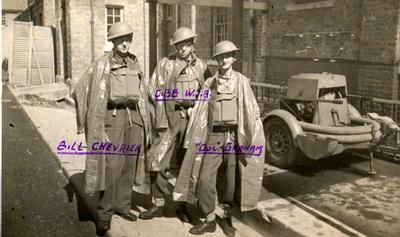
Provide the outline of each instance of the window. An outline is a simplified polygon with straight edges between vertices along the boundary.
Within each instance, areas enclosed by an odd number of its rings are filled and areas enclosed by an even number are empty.
[[[107,35],[112,24],[123,21],[123,7],[119,6],[106,6],[106,17],[107,33]]]
[[[346,98],[347,97],[346,93],[346,89],[343,85],[342,87],[338,87],[324,88],[319,89],[318,99],[319,98],[328,99],[330,100]]]
[[[2,26],[5,26],[6,24],[6,18],[4,12],[2,15]]]
[[[171,4],[167,4],[166,12],[166,16],[167,18],[172,17],[175,15],[175,7],[176,9],[175,5]]]
[[[214,45],[220,41],[225,40],[227,39],[228,35],[228,15],[227,8],[214,8]]]

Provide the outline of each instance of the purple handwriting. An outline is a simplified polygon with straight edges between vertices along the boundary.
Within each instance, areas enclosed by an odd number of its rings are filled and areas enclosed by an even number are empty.
[[[217,144],[215,145],[206,144],[200,143],[196,143],[196,146],[198,146],[198,150],[197,150],[196,154],[231,154],[244,155],[257,156],[261,156],[263,147],[262,145],[258,146],[254,145],[236,145],[230,142],[229,142],[224,146],[220,146],[221,142],[217,142]]]
[[[112,155],[135,155],[133,156],[139,155],[143,155],[140,153],[126,153],[110,152],[76,152],[78,151],[70,152],[60,152],[60,151],[56,153],[58,154],[71,155],[93,155],[97,154]]]
[[[136,155],[140,154],[141,144],[115,144],[108,142],[94,142],[91,147],[91,151],[89,152],[85,151],[86,146],[81,142],[77,142],[67,143],[64,139],[57,145],[57,154],[80,155],[93,155],[97,154],[116,155]]]
[[[165,89],[157,89],[155,95],[155,101],[180,100],[179,101],[208,101],[211,93],[210,90],[201,90],[201,91],[186,89],[184,94],[180,96],[179,95],[179,89],[177,88],[172,89],[169,88]]]
[[[79,142],[79,143],[75,141],[71,144],[67,144],[65,140],[64,140],[60,142],[57,147],[57,151],[69,150],[76,151],[81,151],[85,150],[82,148],[85,147],[82,142]]]

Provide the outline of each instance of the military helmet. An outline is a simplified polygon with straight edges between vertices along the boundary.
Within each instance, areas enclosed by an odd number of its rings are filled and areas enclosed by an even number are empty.
[[[226,53],[239,51],[240,49],[235,46],[235,44],[230,41],[224,40],[226,41],[221,41],[216,44],[213,50],[213,56],[211,57],[215,57],[222,54]]]
[[[185,40],[194,38],[198,36],[192,29],[185,27],[180,27],[182,28],[178,28],[174,33],[171,40],[170,45],[174,45],[177,43],[181,42]]]
[[[130,34],[133,34],[133,30],[131,26],[128,24],[124,22],[117,22],[112,25],[109,30],[109,35],[107,39],[109,40],[122,36]]]

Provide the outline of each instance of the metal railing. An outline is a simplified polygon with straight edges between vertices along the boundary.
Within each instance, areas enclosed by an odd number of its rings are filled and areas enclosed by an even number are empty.
[[[387,116],[392,118],[396,123],[400,123],[399,119],[400,117],[399,111],[400,101],[398,100],[391,100],[379,98],[375,98],[356,95],[347,95],[348,99],[350,104],[351,104],[358,109],[361,114],[363,115],[369,112],[375,112],[381,116]]]
[[[382,116],[386,116],[390,117],[399,124],[400,122],[400,109],[399,111],[400,104],[400,100],[391,100],[379,98],[375,98],[349,94],[347,96],[349,103],[359,110],[359,111],[363,116],[369,112],[375,112]],[[254,81],[251,85],[255,96],[258,102],[265,103],[278,103],[280,99],[284,96],[285,87],[278,85],[263,83],[255,83]]]
[[[281,98],[282,98],[285,87],[277,85],[272,84],[260,83],[252,82],[251,85],[252,88],[257,101],[262,102],[267,102],[278,103]]]

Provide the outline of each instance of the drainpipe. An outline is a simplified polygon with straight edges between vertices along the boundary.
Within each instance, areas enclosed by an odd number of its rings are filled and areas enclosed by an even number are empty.
[[[192,5],[191,8],[191,27],[194,32],[196,32],[196,5]]]
[[[90,24],[91,26],[91,61],[94,62],[95,60],[95,34],[94,23],[95,25],[94,16],[94,4],[93,0],[90,0],[91,16]]]
[[[147,71],[147,36],[148,30],[147,32],[146,17],[146,2],[143,2],[143,25],[144,25],[143,29],[144,29],[143,33],[144,37],[143,50],[144,53],[143,58],[144,58],[143,63],[145,73],[148,77],[151,76],[151,72]]]
[[[153,72],[157,64],[157,0],[150,0],[148,1],[149,5],[149,73]]]
[[[233,42],[236,46],[242,50],[243,50],[243,18],[244,4],[244,0],[231,0],[232,10],[232,24],[233,28],[232,37]],[[238,53],[237,61],[234,65],[234,69],[242,73],[243,55],[243,51]]]

